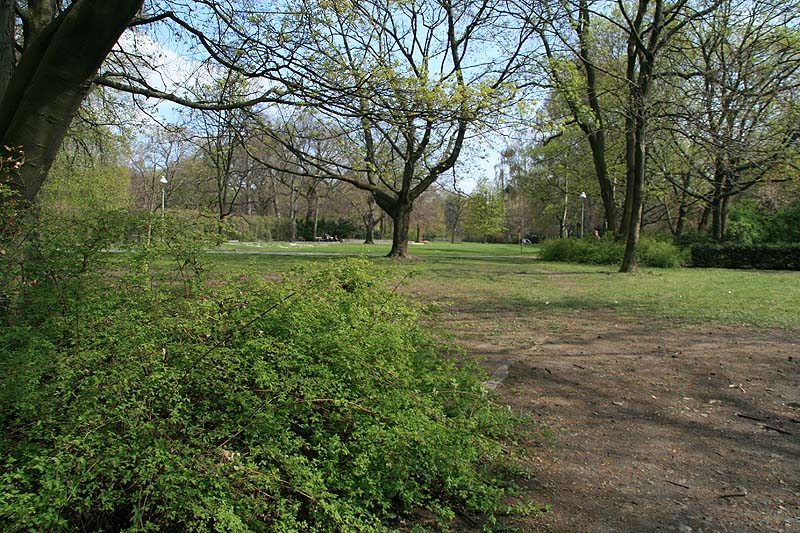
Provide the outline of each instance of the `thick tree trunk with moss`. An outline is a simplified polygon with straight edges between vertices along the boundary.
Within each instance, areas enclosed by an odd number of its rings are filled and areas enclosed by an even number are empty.
[[[77,0],[40,30],[41,19],[29,27],[38,29],[25,44],[22,54],[5,91],[0,96],[0,141],[3,145],[21,147],[25,154],[25,164],[17,172],[2,177],[28,201],[33,201],[42,186],[80,105],[90,90],[92,79],[122,33],[140,9],[143,0]]]

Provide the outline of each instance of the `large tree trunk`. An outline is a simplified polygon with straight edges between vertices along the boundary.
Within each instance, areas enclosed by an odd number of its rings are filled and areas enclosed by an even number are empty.
[[[724,166],[723,162],[717,162],[718,167],[715,171],[715,181],[713,195],[714,195],[711,203],[711,232],[713,239],[717,242],[722,242],[725,238],[730,198],[730,184],[731,180],[729,172]]]
[[[412,208],[413,204],[407,203],[397,202],[395,209],[390,214],[394,223],[393,240],[391,249],[387,257],[396,258],[408,258],[408,237],[410,229]]]
[[[25,153],[25,163],[18,172],[5,179],[30,202],[34,200],[46,178],[71,123],[91,87],[91,80],[122,33],[141,7],[143,0],[78,0],[27,43],[9,84],[0,101],[0,141],[6,146],[21,146]]]

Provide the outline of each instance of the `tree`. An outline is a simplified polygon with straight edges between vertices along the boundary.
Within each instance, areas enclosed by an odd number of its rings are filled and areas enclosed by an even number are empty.
[[[663,74],[658,71],[658,61],[670,41],[690,23],[702,19],[717,8],[723,0],[713,0],[705,6],[696,9],[689,0],[679,0],[670,4],[664,0],[637,0],[631,12],[622,0],[616,0],[622,19],[620,26],[627,35],[627,57],[625,78],[628,88],[625,110],[626,164],[626,192],[621,229],[626,243],[620,272],[635,272],[637,268],[636,252],[638,247],[643,209],[643,197],[646,174],[647,152],[653,108],[651,97],[658,80]]]
[[[791,110],[797,108],[796,95],[800,65],[800,35],[794,19],[800,6],[797,2],[776,3],[766,0],[725,2],[713,14],[691,26],[687,36],[694,46],[678,51],[675,63],[684,76],[675,80],[676,104],[672,110],[673,122],[666,130],[670,135],[673,151],[684,171],[679,176],[669,176],[672,184],[683,194],[707,206],[711,223],[711,236],[719,242],[725,237],[727,216],[733,199],[782,168],[796,153],[798,127]]]
[[[59,153],[51,169],[50,178],[44,185],[40,194],[39,202],[43,210],[79,217],[89,211],[98,212],[127,208],[130,200],[130,169],[126,163],[130,152],[125,138],[106,128],[87,127],[83,123],[81,128],[72,128],[64,142],[68,149]]]
[[[506,214],[504,200],[504,194],[502,190],[488,186],[486,182],[481,182],[473,193],[467,199],[464,207],[465,211],[464,227],[468,233],[482,238],[482,242],[486,243],[488,235],[494,235],[504,231]]]
[[[191,114],[193,119],[189,127],[193,127],[192,140],[211,175],[209,180],[213,198],[212,204],[221,232],[223,220],[232,214],[240,195],[247,189],[251,160],[245,149],[249,127],[248,120],[249,114],[240,108],[227,109],[196,110]],[[197,90],[203,99],[217,101],[220,105],[227,102],[237,101],[242,93],[247,91],[247,83],[232,71],[226,71],[220,79],[215,80],[209,85],[204,85]]]
[[[608,74],[612,66],[598,64],[600,41],[594,27],[595,19],[604,20],[591,10],[589,0],[578,0],[553,4],[543,2],[539,16],[542,22],[539,33],[547,63],[543,71],[548,74],[556,91],[565,103],[569,111],[571,122],[577,125],[586,137],[591,150],[592,161],[604,208],[606,229],[613,233],[617,227],[617,212],[615,187],[609,173],[606,150],[608,131],[608,110],[601,103],[601,93],[605,90],[601,85],[601,77],[610,78]],[[558,41],[566,50],[560,51],[554,48],[553,40]]]
[[[293,103],[304,111],[312,107],[311,119],[316,121],[315,136],[337,140],[341,150],[331,158],[304,149],[297,143],[286,143],[305,168],[314,169],[318,177],[342,180],[370,193],[378,206],[394,221],[392,257],[405,257],[414,201],[457,162],[469,129],[492,118],[514,100],[513,76],[522,68],[525,44],[530,31],[528,24],[514,25],[504,12],[504,3],[494,0],[399,2],[391,0],[373,0],[345,6],[338,3],[296,2],[285,10],[291,14],[272,22],[279,41],[274,47],[253,43],[258,46],[279,50],[286,62],[271,74],[292,90]],[[506,35],[502,46],[496,44],[500,31]],[[294,123],[296,115],[283,116],[286,123]],[[277,132],[272,135],[279,140],[289,138]],[[358,159],[350,156],[357,149]],[[241,49],[251,48],[243,42]]]
[[[19,147],[25,152],[25,164],[1,177],[26,200],[34,201],[59,150],[69,127],[90,90],[93,78],[122,33],[140,10],[143,0],[120,0],[116,2],[101,0],[76,0],[61,10],[62,3],[49,0],[30,0],[22,5],[7,0],[3,0],[0,18],[0,81],[0,92],[0,146]],[[19,18],[22,32],[15,32],[13,11]],[[16,46],[21,50],[18,60],[12,51]],[[17,34],[22,36],[22,43],[16,43]]]

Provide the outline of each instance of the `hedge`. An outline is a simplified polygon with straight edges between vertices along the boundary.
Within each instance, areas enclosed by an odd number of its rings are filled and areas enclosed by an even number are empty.
[[[691,247],[691,263],[694,267],[739,269],[748,268],[770,270],[800,270],[800,243],[792,244],[696,244]]]

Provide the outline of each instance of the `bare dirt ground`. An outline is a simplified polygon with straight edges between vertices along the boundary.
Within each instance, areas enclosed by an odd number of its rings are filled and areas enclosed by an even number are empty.
[[[682,531],[800,531],[800,336],[797,332],[757,330],[720,326],[649,324],[646,319],[621,318],[611,313],[577,312],[566,322],[564,317],[538,318],[524,326],[525,336],[515,327],[486,334],[486,321],[471,310],[450,310],[467,352],[479,355],[494,374],[498,393],[517,411],[534,415],[552,437],[551,445],[534,448],[531,464],[534,473],[522,498],[552,508],[545,516],[506,520],[503,526],[516,531]],[[520,318],[494,310],[491,323],[504,324]],[[454,532],[472,529],[464,522],[454,525]]]

